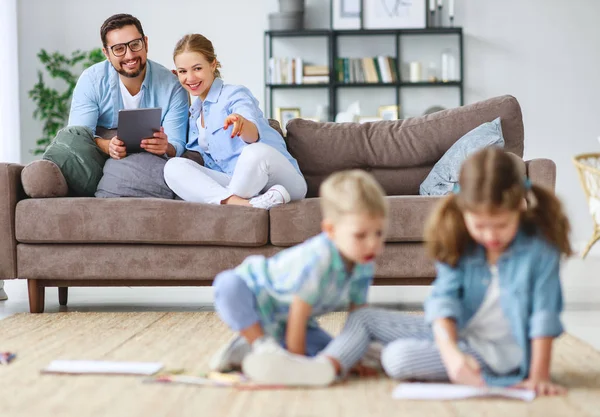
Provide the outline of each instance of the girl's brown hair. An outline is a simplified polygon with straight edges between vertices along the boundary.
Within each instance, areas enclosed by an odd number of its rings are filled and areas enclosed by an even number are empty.
[[[221,77],[219,69],[221,65],[217,58],[211,41],[202,35],[200,34],[188,34],[179,40],[176,45],[173,54],[173,61],[180,54],[186,52],[194,52],[202,54],[210,64],[216,61],[216,68],[214,74],[215,77]]]
[[[463,164],[460,171],[459,191],[446,196],[436,207],[426,223],[425,230],[425,239],[428,252],[434,259],[455,266],[462,255],[474,242],[467,230],[463,216],[464,211],[483,211],[493,212],[501,210],[522,210],[521,225],[526,234],[540,233],[563,254],[570,255],[572,252],[568,236],[570,231],[569,221],[564,213],[560,202],[551,191],[537,185],[532,185],[511,155],[497,147],[488,147],[471,155]]]

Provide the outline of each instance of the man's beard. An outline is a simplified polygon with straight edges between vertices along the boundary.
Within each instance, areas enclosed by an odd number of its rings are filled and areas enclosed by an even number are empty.
[[[144,70],[146,66],[146,62],[140,59],[140,65],[138,70],[134,72],[128,72],[124,69],[123,68],[121,64],[118,65],[120,65],[120,69],[115,68],[116,71],[121,75],[128,78],[135,78],[141,74]]]

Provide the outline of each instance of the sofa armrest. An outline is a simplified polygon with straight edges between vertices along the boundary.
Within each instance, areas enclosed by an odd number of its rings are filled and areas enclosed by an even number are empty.
[[[547,188],[553,190],[555,189],[556,175],[556,166],[555,162],[549,159],[540,158],[526,161],[527,174],[533,184],[539,185]]]
[[[25,197],[21,181],[21,177],[22,165],[6,163],[0,163],[0,279],[4,279],[17,278],[16,244],[15,233],[15,209],[17,202]]]

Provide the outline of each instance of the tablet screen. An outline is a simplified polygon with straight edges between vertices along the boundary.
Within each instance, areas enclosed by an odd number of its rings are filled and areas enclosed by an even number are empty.
[[[127,154],[134,153],[143,151],[140,145],[142,139],[153,137],[154,133],[160,131],[162,110],[161,108],[145,108],[141,109],[124,109],[119,111],[117,134],[118,138],[125,143]]]

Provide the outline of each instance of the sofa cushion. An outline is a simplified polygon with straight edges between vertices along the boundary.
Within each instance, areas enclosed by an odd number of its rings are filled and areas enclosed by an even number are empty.
[[[324,178],[329,174],[336,171],[355,168],[388,170],[398,172],[398,178],[402,178],[400,168],[413,168],[430,169],[458,139],[477,126],[500,117],[507,150],[522,157],[524,136],[521,109],[516,99],[511,96],[501,96],[470,105],[438,112],[429,115],[403,120],[360,124],[356,123],[319,123],[302,119],[293,119],[288,123],[286,141],[290,153],[296,158],[303,173],[308,178]],[[427,174],[419,178],[415,176],[405,188],[418,192],[419,186]],[[320,181],[309,182],[308,196],[317,196]],[[393,191],[382,184],[388,194],[395,195]]]
[[[472,153],[489,146],[495,146],[504,147],[505,142],[503,137],[500,118],[494,120],[483,124],[470,131],[456,142],[450,148],[435,165],[427,177],[420,186],[420,195],[446,195],[452,191],[454,184],[458,182],[460,170],[463,163],[467,158]]]
[[[321,232],[321,216],[319,198],[310,198],[275,207],[270,210],[270,240],[273,245],[280,246],[291,246],[302,242],[310,237]],[[388,232],[386,238],[386,242],[422,242],[424,225],[426,219],[434,205],[439,201],[439,197],[415,196],[392,196],[387,198],[390,204]]]
[[[175,195],[165,182],[164,177],[164,167],[168,158],[158,156],[147,152],[141,152],[128,155],[124,158],[119,160],[110,158],[106,161],[103,170],[103,175],[98,185],[95,196],[99,198],[108,198],[129,197],[174,199]]]
[[[257,246],[266,244],[268,239],[268,211],[250,207],[209,205],[182,201],[147,198],[100,199],[92,198],[63,198],[50,199],[30,199],[18,202],[16,209],[16,240],[22,243],[134,243],[192,245]]]
[[[45,198],[62,197],[67,196],[69,191],[67,183],[59,167],[54,162],[47,160],[36,160],[24,167],[21,176],[22,184],[25,192],[29,197],[36,198]]]

